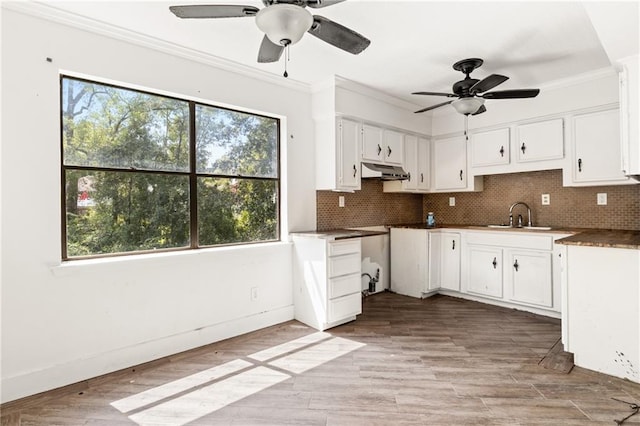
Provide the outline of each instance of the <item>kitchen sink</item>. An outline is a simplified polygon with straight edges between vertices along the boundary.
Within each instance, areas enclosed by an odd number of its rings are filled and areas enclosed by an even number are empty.
[[[509,225],[501,224],[491,224],[486,226],[489,228],[504,229],[517,229],[530,230],[534,231],[537,230],[541,231],[546,230],[550,230],[553,228],[546,226],[532,226],[514,227]]]

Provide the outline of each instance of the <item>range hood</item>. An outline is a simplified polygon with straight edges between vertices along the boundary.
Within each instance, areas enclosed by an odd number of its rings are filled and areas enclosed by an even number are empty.
[[[402,167],[398,166],[385,165],[363,162],[362,163],[363,168],[362,171],[362,178],[378,178],[389,181],[392,180],[406,180],[409,178],[408,173],[404,171]],[[371,171],[375,172],[377,173],[373,173],[366,170],[365,167]]]

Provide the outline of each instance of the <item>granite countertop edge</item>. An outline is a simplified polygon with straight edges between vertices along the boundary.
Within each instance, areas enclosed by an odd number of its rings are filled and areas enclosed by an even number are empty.
[[[640,231],[636,230],[623,230],[601,229],[558,227],[553,227],[549,230],[529,230],[518,228],[490,228],[485,225],[471,225],[449,224],[439,225],[435,227],[428,227],[423,223],[417,223],[413,224],[394,224],[387,227],[392,228],[429,229],[461,229],[480,230],[496,232],[521,232],[529,234],[570,234],[565,237],[557,239],[554,243],[565,245],[633,249],[640,250]]]

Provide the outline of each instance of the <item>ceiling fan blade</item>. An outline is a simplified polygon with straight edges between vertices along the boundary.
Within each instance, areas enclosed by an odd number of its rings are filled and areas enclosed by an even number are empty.
[[[336,47],[353,54],[358,54],[367,48],[370,44],[370,40],[356,32],[329,19],[318,15],[313,16],[314,21],[308,32],[318,38]]]
[[[487,111],[485,105],[481,105],[481,107],[474,113],[470,115],[478,115]]]
[[[486,99],[508,99],[527,98],[531,98],[535,97],[539,94],[540,90],[538,89],[520,89],[518,90],[511,90],[497,91],[486,93],[480,96]]]
[[[182,5],[178,6],[169,6],[170,11],[180,18],[193,18],[197,19],[220,18],[255,16],[259,9],[253,6],[241,5]]]
[[[265,35],[263,38],[258,54],[258,63],[266,63],[277,62],[280,58],[284,50],[284,46],[275,44],[269,40],[269,38]]]
[[[414,112],[415,113],[420,113],[435,109],[445,105],[451,104],[453,101],[454,100],[450,101],[449,101],[431,106]]]
[[[438,96],[457,97],[457,95],[449,93],[433,92],[429,92],[421,91],[419,92],[414,92],[411,94],[416,95],[423,95]]]
[[[342,2],[346,0],[306,0],[306,5],[312,8],[321,8],[333,5],[334,4]]]
[[[473,85],[468,91],[472,94],[481,93],[491,89],[508,80],[508,77],[496,74],[491,74],[491,75]]]

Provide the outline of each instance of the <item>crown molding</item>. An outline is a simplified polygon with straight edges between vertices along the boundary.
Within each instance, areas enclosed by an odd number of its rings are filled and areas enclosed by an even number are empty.
[[[551,81],[537,86],[542,90],[552,90],[559,89],[576,85],[616,75],[617,75],[617,72],[613,66],[612,66],[590,71],[569,77]]]
[[[285,79],[280,76],[194,49],[189,48],[103,22],[81,16],[77,14],[59,9],[47,3],[39,2],[16,1],[6,2],[2,1],[1,8],[7,10],[46,20],[85,31],[126,42],[213,67],[291,89],[311,93],[311,88],[309,84],[293,79]]]
[[[335,77],[335,86],[340,88],[360,94],[368,97],[373,98],[409,111],[413,111],[420,106],[403,100],[371,87],[337,75]]]

